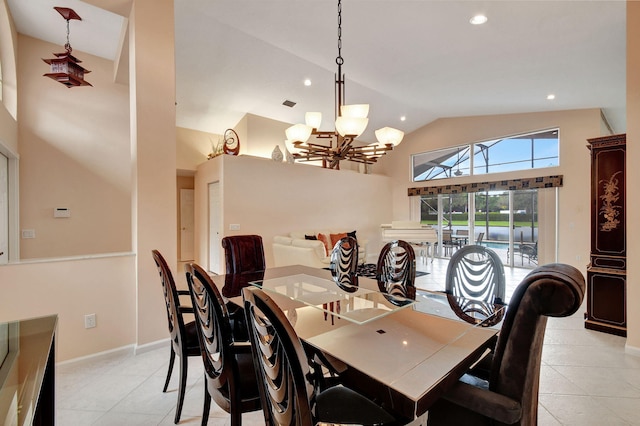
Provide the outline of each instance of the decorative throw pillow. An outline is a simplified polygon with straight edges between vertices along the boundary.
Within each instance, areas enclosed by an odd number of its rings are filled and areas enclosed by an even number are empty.
[[[305,240],[318,240],[317,236],[313,235],[305,235]]]
[[[325,247],[325,256],[328,256],[332,249],[332,246],[330,246],[330,241],[328,237],[324,234],[320,233],[317,236],[317,240],[318,240],[322,241]]]
[[[333,248],[337,242],[341,239],[345,237],[347,237],[347,233],[339,233],[337,234],[330,234],[331,246]]]

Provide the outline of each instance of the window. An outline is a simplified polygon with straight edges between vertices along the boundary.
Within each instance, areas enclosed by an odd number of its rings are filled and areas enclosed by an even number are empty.
[[[464,176],[506,172],[529,169],[555,167],[559,166],[559,129],[551,129],[543,131],[479,142],[472,145],[464,145],[412,155],[413,181],[423,181]],[[472,151],[474,156],[469,157]]]

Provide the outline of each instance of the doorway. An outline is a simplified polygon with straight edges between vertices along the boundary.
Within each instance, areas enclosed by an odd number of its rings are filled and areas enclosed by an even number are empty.
[[[221,233],[222,225],[220,191],[220,187],[219,182],[214,182],[209,184],[208,188],[209,202],[209,271],[217,274],[222,273],[220,264],[221,254]]]

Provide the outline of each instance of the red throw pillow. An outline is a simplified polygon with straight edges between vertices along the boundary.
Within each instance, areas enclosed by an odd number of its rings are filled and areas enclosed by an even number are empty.
[[[341,239],[345,237],[347,237],[347,233],[340,233],[336,234],[330,234],[331,243],[331,247],[333,248],[337,242]]]
[[[328,256],[331,251],[333,246],[330,246],[330,242],[328,237],[324,234],[320,233],[317,235],[317,239],[323,242],[325,249],[325,256]]]

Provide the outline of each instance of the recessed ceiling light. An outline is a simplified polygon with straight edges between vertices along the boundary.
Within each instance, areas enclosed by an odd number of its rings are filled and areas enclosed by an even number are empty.
[[[402,121],[406,121],[406,116],[401,116],[400,119]]]
[[[555,95],[553,94],[549,94],[546,99],[549,100],[553,100],[555,99]]]
[[[489,20],[488,19],[485,15],[479,14],[477,15],[476,15],[470,19],[470,23],[474,25],[480,25],[485,23]]]
[[[310,79],[305,79],[304,81],[304,85],[306,86],[310,86],[312,83]]]

